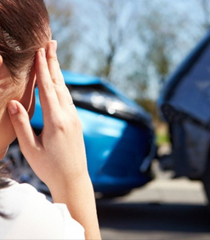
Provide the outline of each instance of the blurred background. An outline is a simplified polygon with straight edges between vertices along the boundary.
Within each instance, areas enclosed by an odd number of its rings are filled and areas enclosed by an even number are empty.
[[[204,0],[83,0],[45,0],[50,14],[53,37],[58,41],[58,56],[62,68],[75,73],[91,75],[107,80],[123,93],[141,106],[151,114],[154,126],[158,151],[162,155],[170,153],[171,149],[171,143],[168,124],[162,121],[157,105],[157,101],[168,78],[177,68],[206,34],[210,26],[210,0]],[[207,168],[209,172],[205,172],[205,179],[199,177],[198,181],[190,181],[190,176],[176,180],[171,179],[171,172],[162,172],[158,162],[154,160],[152,164],[154,180],[146,186],[133,192],[125,197],[109,200],[104,199],[97,203],[103,239],[179,239],[210,239],[209,215],[207,205],[207,199],[203,191],[202,180],[210,199],[210,189],[209,185],[210,167]],[[180,155],[182,161],[184,155]]]
[[[206,0],[193,0],[187,1],[177,0],[175,1],[163,0],[62,0],[58,1],[54,0],[47,0],[46,2],[50,13],[53,38],[58,40],[58,55],[62,69],[68,69],[74,72],[98,76],[108,80],[129,97],[133,99],[152,114],[156,128],[158,145],[168,141],[167,132],[164,125],[161,124],[157,113],[156,102],[162,87],[168,76],[174,71],[177,66],[205,34],[210,25],[210,1]]]

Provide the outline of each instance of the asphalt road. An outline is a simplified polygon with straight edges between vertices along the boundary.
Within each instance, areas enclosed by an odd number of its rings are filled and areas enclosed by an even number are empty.
[[[210,240],[210,210],[208,212],[207,201],[203,192],[202,184],[199,182],[192,182],[186,179],[170,180],[167,175],[159,174],[155,180],[144,187],[136,190],[127,196],[115,199],[116,200],[101,200],[97,201],[97,205],[100,225],[103,240],[169,240]]]

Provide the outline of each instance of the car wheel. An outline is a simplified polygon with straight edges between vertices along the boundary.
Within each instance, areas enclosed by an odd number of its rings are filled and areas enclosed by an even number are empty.
[[[9,149],[7,154],[7,158],[10,162],[11,170],[13,179],[20,183],[26,183],[30,184],[35,187],[38,191],[43,193],[47,195],[50,195],[49,191],[47,187],[36,175],[33,171],[24,157],[21,152],[18,144],[16,143],[12,145],[11,145]]]
[[[202,178],[202,180],[203,184],[207,199],[208,199],[208,203],[210,204],[210,161],[208,161],[206,169]]]
[[[100,193],[100,195],[99,199],[114,199],[112,198],[122,197],[128,195],[131,191],[129,190],[127,191],[113,192]]]

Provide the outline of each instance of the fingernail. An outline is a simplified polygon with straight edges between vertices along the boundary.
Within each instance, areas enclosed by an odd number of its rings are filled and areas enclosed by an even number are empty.
[[[45,57],[45,49],[43,48],[42,47],[39,51],[42,57]]]
[[[57,49],[57,41],[56,40],[52,40],[51,43],[52,50],[56,53]]]
[[[13,115],[17,113],[18,111],[17,105],[14,103],[9,103],[8,106],[8,110],[11,115]]]

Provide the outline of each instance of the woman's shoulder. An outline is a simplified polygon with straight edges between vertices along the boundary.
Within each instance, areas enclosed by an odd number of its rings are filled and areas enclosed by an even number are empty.
[[[82,227],[74,220],[72,218],[65,204],[53,204],[46,199],[45,195],[38,192],[35,188],[30,185],[25,183],[21,184],[11,181],[9,187],[4,189],[0,190],[0,196],[1,206],[0,211],[4,211],[7,217],[7,220],[0,219],[1,226],[6,224],[5,228],[10,230],[6,233],[8,239],[12,239],[16,238],[27,239],[33,238],[40,239],[48,238],[49,239],[53,238],[56,239],[72,239],[79,238],[81,239],[84,235],[84,231]],[[1,236],[1,229],[0,231],[0,238]]]
[[[26,183],[21,183],[21,184],[13,180],[10,179],[6,181],[10,182],[9,183],[8,187],[4,188],[0,190],[0,194],[1,208],[3,208],[6,215],[10,215],[14,217],[18,215],[23,209],[26,205],[26,204],[33,203],[38,201],[46,201],[46,197],[42,194],[37,192],[37,190],[32,186]]]

